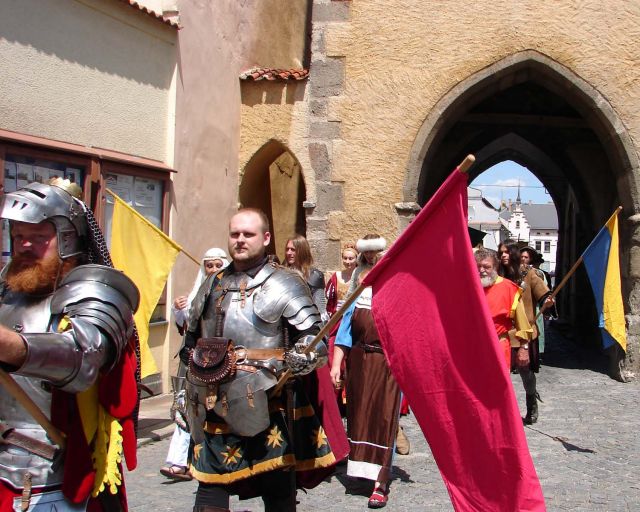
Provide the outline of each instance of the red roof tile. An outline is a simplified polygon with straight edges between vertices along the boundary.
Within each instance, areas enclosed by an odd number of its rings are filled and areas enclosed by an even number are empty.
[[[264,68],[255,68],[241,73],[240,78],[242,80],[252,81],[265,80],[303,80],[309,77],[309,69],[286,69]]]
[[[135,0],[119,0],[142,12],[164,23],[177,29],[181,28],[180,24],[176,21],[172,19],[164,17],[162,13],[157,13],[151,9],[141,4]]]

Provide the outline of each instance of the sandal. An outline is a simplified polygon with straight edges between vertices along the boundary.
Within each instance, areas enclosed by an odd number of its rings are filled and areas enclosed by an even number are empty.
[[[374,488],[374,490],[368,501],[368,507],[372,509],[376,509],[385,507],[387,503],[388,499],[388,495],[389,491],[384,489],[380,487]]]
[[[189,481],[193,479],[193,477],[190,472],[186,467],[175,465],[160,468],[160,473],[166,477],[173,480],[178,480]]]

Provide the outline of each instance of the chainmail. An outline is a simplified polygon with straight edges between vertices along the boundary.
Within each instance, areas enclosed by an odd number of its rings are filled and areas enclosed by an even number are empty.
[[[106,241],[102,232],[93,213],[82,201],[75,199],[83,208],[88,227],[87,244],[88,263],[103,265],[113,268],[114,267]],[[133,334],[135,341],[135,354],[137,362],[135,376],[137,384],[141,382],[141,372],[140,343],[138,331],[134,324]],[[133,413],[134,427],[137,436],[138,426],[138,421],[141,389],[138,385],[137,390],[138,397],[136,407]]]
[[[105,239],[92,211],[83,203],[77,199],[77,201],[82,205],[89,230],[87,244],[88,262],[94,264],[98,264],[114,268],[111,258]]]

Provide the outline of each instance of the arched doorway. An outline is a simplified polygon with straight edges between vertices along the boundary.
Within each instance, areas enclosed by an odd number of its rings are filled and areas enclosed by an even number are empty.
[[[612,107],[595,89],[564,66],[535,51],[525,51],[506,58],[462,81],[439,101],[425,121],[414,144],[405,182],[405,204],[413,202],[423,205],[466,153],[475,153],[477,160],[471,171],[470,180],[498,162],[508,159],[527,167],[546,187],[558,209],[559,225],[558,277],[565,274],[618,204],[623,206],[623,220],[639,210],[635,200],[638,186],[634,172],[638,170],[637,152]],[[577,342],[598,347],[600,339],[591,290],[582,268],[559,299],[562,312],[575,328]],[[637,315],[628,299],[637,283],[623,269],[623,291],[628,314]],[[631,236],[622,229],[621,248],[624,269],[629,257]],[[618,376],[622,352],[614,349],[611,376]]]
[[[244,170],[240,187],[239,196],[241,206],[258,208],[263,210],[267,215],[271,224],[272,242],[268,249],[270,253],[277,254],[281,261],[284,261],[284,241],[296,233],[306,235],[305,215],[303,205],[306,193],[302,170],[298,161],[290,151],[282,144],[276,141],[269,141],[249,161]]]

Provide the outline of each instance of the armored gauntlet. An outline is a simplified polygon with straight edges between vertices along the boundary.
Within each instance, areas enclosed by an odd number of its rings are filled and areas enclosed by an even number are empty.
[[[317,368],[324,366],[327,362],[327,349],[325,343],[322,341],[315,346],[312,350],[307,352],[308,346],[314,337],[308,335],[299,340],[292,349],[285,353],[285,362],[294,375],[305,375]]]

